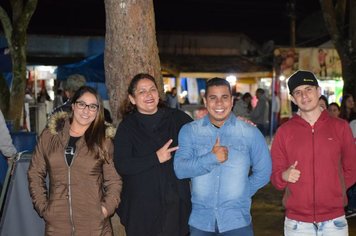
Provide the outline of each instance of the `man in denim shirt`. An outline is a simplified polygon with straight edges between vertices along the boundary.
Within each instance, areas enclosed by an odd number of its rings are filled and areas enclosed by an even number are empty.
[[[210,235],[239,235],[248,236],[253,235],[250,210],[252,197],[256,191],[268,183],[271,172],[271,158],[264,137],[257,128],[236,118],[232,112],[233,100],[230,85],[226,80],[218,78],[208,80],[204,102],[209,114],[201,119],[184,125],[179,134],[179,148],[175,154],[174,163],[175,172],[178,178],[192,178],[192,201],[193,207],[189,222],[191,232],[191,236]]]

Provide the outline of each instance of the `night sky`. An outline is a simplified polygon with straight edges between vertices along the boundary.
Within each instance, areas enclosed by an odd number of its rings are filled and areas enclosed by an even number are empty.
[[[156,26],[157,31],[180,31],[203,32],[231,32],[244,33],[253,40],[262,44],[272,39],[277,45],[288,45],[290,41],[290,19],[288,15],[287,6],[288,0],[172,0],[153,0],[155,8]],[[86,35],[105,35],[105,15],[104,0],[39,0],[37,9],[33,17],[29,27],[29,33],[34,34]],[[296,0],[296,6],[295,10],[297,29],[297,43],[302,44],[307,41],[320,38],[320,32],[315,33],[317,28],[323,28],[323,22],[313,20],[305,23],[306,19],[320,10],[319,0]],[[300,25],[307,25],[308,33],[303,32],[300,28]],[[5,2],[9,2],[9,0],[1,0],[2,7]]]

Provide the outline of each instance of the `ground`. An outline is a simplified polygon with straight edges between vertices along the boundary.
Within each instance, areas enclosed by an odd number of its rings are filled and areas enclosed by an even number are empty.
[[[282,196],[282,192],[276,190],[269,184],[265,187],[256,193],[253,199],[252,210],[253,223],[255,236],[283,236],[283,229],[284,213],[281,201]],[[115,236],[124,236],[125,234],[122,226],[119,226],[118,218],[116,215],[113,218],[113,227],[115,232]],[[356,235],[356,217],[355,217],[348,220],[349,226],[349,235]]]
[[[254,196],[253,200],[252,209],[253,223],[255,236],[283,236],[283,232],[284,212],[281,202],[282,202],[282,192],[275,190],[271,184],[269,184],[262,189]],[[356,235],[356,217],[348,220],[349,228],[349,235]]]

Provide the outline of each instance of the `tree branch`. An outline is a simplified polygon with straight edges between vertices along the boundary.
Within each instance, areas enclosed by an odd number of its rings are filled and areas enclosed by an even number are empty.
[[[336,21],[340,30],[343,31],[343,29],[345,25],[345,18],[346,4],[346,0],[338,0],[336,3],[335,7],[336,17]]]
[[[3,27],[4,33],[8,43],[8,47],[10,48],[11,51],[12,45],[12,32],[13,30],[10,18],[9,17],[5,10],[0,5],[0,20]]]
[[[28,26],[29,23],[37,7],[38,0],[29,0],[26,4],[24,10],[24,14],[22,14],[21,20],[23,23],[25,29],[27,30]]]
[[[335,47],[338,52],[340,57],[342,57],[345,53],[345,47],[344,43],[345,39],[342,32],[344,31],[337,26],[341,25],[337,22],[336,13],[335,9],[333,5],[333,0],[320,0],[321,7],[326,25],[326,27],[328,30],[332,40],[334,43]]]

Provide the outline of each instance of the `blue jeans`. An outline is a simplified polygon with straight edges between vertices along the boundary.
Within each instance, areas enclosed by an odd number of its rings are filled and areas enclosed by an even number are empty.
[[[232,230],[221,233],[217,232],[219,231],[217,229],[216,232],[209,232],[200,230],[191,226],[190,227],[190,236],[253,236],[253,228],[251,223],[250,225],[249,225],[245,227]]]
[[[310,223],[292,220],[286,217],[285,216],[284,229],[284,235],[287,236],[302,236],[300,235],[307,236],[348,236],[348,224],[344,215],[340,217],[327,221],[316,223]]]

